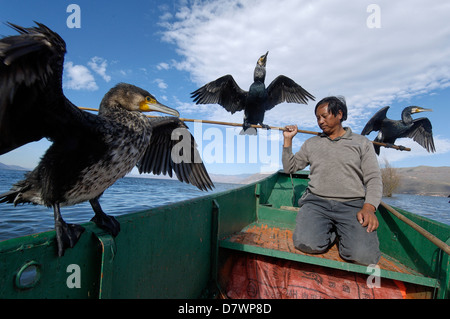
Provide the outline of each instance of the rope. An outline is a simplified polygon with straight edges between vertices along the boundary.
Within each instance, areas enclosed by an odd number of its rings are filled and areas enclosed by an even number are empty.
[[[292,203],[293,201],[292,206],[295,206],[295,188],[294,186],[292,173],[290,173],[291,182],[292,186],[293,197],[292,201]]]

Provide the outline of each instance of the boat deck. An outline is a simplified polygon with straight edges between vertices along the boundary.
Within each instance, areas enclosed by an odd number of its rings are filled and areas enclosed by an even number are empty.
[[[344,259],[341,258],[338,252],[337,245],[333,245],[326,253],[320,254],[310,254],[302,252],[294,247],[292,237],[293,232],[292,229],[283,228],[270,226],[265,223],[254,223],[247,227],[242,231],[227,238],[227,241],[231,243],[238,243],[244,245],[248,245],[257,247],[300,255],[347,263]],[[389,271],[399,272],[404,274],[419,275],[417,273],[388,256],[382,256],[378,264],[379,268]]]
[[[293,230],[285,225],[274,225],[270,223],[262,222],[254,222],[240,231],[220,240],[220,247],[260,255],[274,257],[297,262],[356,273],[363,274],[366,276],[372,274],[374,269],[348,262],[341,258],[336,245],[333,245],[325,254],[310,254],[304,253],[295,248],[293,244],[292,237]],[[378,264],[380,277],[399,282],[406,283],[410,296],[425,298],[430,297],[434,288],[437,284],[435,279],[426,277],[402,264],[390,256],[383,254]],[[422,288],[417,288],[416,284],[422,286]],[[410,282],[414,286],[409,286]]]

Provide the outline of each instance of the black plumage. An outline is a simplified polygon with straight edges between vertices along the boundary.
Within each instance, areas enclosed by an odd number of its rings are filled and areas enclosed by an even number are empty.
[[[180,181],[192,184],[202,190],[212,189],[213,185],[201,160],[193,138],[186,126],[178,117],[162,117],[149,119],[142,112],[157,111],[179,116],[177,111],[161,104],[148,92],[131,84],[120,83],[106,93],[101,102],[98,115],[80,110],[63,95],[62,84],[63,61],[66,50],[65,43],[60,36],[42,24],[37,23],[37,27],[25,28],[10,24],[20,35],[6,37],[0,40],[0,155],[28,143],[46,137],[53,142],[35,169],[27,174],[25,179],[15,184],[9,192],[0,195],[0,201],[14,204],[29,203],[44,205],[53,208],[55,216],[55,227],[57,235],[58,255],[63,255],[66,248],[74,246],[84,229],[78,225],[64,223],[59,207],[89,201],[95,213],[93,220],[97,225],[115,236],[119,233],[120,225],[114,217],[105,215],[98,200],[105,190],[137,166],[140,173],[170,174],[174,171]],[[181,143],[180,151],[173,154],[172,147]],[[172,140],[171,135],[176,132],[183,140]]]
[[[312,95],[291,79],[283,75],[279,75],[266,89],[265,82],[266,72],[265,68],[267,60],[268,52],[258,59],[254,72],[254,81],[248,91],[242,90],[231,75],[226,75],[206,84],[190,94],[196,104],[218,104],[222,106],[229,112],[233,113],[244,110],[244,120],[242,133],[251,134],[256,134],[256,130],[248,130],[251,124],[260,125],[264,128],[269,129],[268,125],[263,124],[265,112],[277,105],[284,102],[291,103],[307,104],[308,99],[315,100],[314,96]]]
[[[401,120],[394,120],[388,119],[386,115],[389,108],[389,105],[377,111],[371,119],[367,123],[361,133],[361,135],[367,135],[374,131],[378,131],[378,134],[374,141],[388,144],[394,144],[397,138],[411,138],[423,147],[429,152],[435,152],[435,147],[432,132],[432,125],[429,119],[424,117],[416,119],[413,119],[411,115],[419,112],[432,111],[431,109],[426,109],[416,106],[411,106],[407,107],[402,111]],[[375,151],[379,156],[380,150],[380,146],[374,144]]]

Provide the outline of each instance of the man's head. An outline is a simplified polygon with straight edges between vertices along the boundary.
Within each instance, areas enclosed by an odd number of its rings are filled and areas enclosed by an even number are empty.
[[[323,131],[326,135],[331,136],[342,129],[342,123],[347,117],[347,109],[344,98],[332,97],[326,97],[317,103],[315,110],[316,119],[319,126]]]
[[[342,96],[337,97],[335,96],[331,96],[329,97],[325,97],[316,104],[315,111],[316,116],[318,107],[324,105],[324,104],[328,104],[328,111],[336,117],[339,113],[340,110],[342,114],[341,122],[345,121],[347,118],[347,108],[345,100],[346,99]]]

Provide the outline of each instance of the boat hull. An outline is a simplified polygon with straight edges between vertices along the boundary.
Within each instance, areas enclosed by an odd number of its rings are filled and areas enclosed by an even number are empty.
[[[284,205],[293,207],[307,185],[307,173],[301,172],[294,174],[292,182],[289,175],[279,172],[261,181],[224,192],[117,217],[121,225],[121,232],[115,239],[90,222],[83,224],[86,229],[76,247],[66,250],[64,257],[56,257],[55,231],[41,233],[0,242],[0,298],[162,298],[239,297],[228,288],[233,279],[231,268],[225,268],[237,263],[228,261],[240,255],[254,263],[256,259],[273,258],[277,261],[287,263],[293,267],[306,267],[318,273],[362,277],[355,282],[357,286],[374,272],[368,272],[367,267],[321,256],[313,256],[252,243],[236,241],[236,236],[255,226],[282,229],[291,233],[295,223],[296,210],[285,209]],[[393,280],[415,288],[417,298],[449,298],[449,256],[415,231],[381,207],[378,212],[380,223],[379,231],[380,247],[386,260],[390,261],[397,269],[380,268],[380,280]],[[400,211],[445,242],[449,243],[450,227],[413,214]],[[281,294],[273,293],[255,297],[281,298]],[[296,298],[307,297],[303,292],[291,293]],[[342,294],[333,297],[345,298]]]

